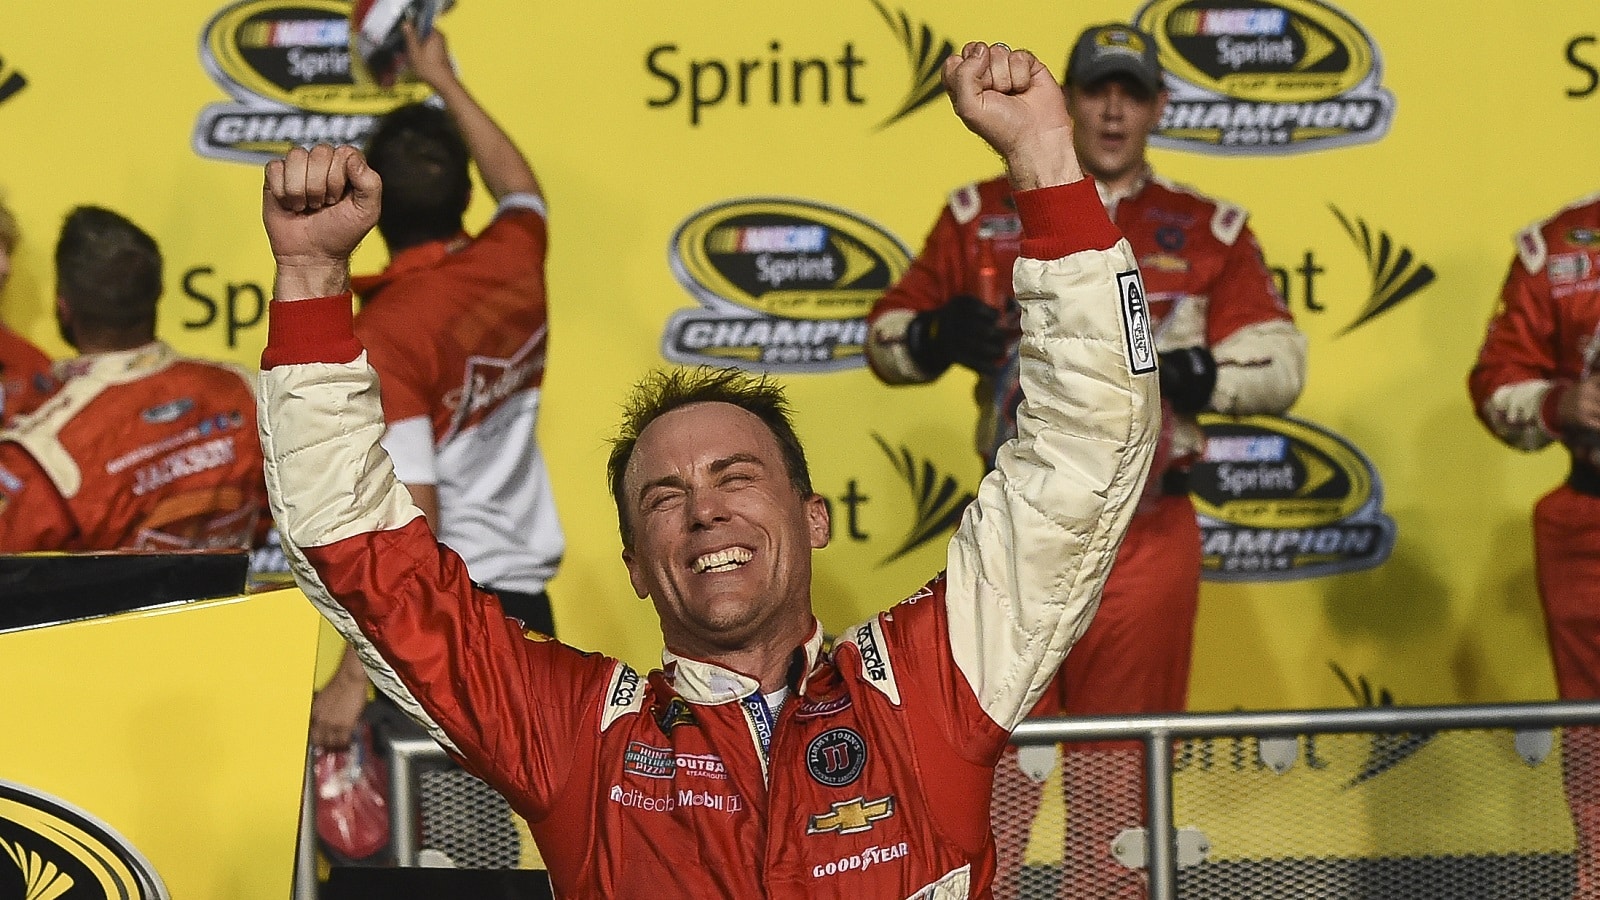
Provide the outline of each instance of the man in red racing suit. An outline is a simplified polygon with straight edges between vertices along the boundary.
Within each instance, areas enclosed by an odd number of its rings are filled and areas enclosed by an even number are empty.
[[[1085,30],[1068,64],[1067,101],[1079,157],[1096,181],[1107,211],[1137,253],[1160,353],[1164,420],[1155,463],[1094,621],[1033,714],[1040,716],[1182,711],[1186,700],[1201,567],[1200,534],[1187,489],[1187,470],[1204,446],[1194,415],[1205,410],[1232,414],[1281,413],[1297,398],[1304,379],[1305,344],[1279,294],[1242,209],[1162,179],[1150,170],[1142,152],[1165,99],[1152,41],[1134,28],[1111,24]],[[869,318],[868,357],[872,370],[889,385],[931,382],[954,362],[977,371],[977,450],[989,468],[1000,445],[1016,433],[1018,400],[1016,306],[1007,278],[1019,253],[1020,223],[1006,178],[997,178],[953,191],[912,267],[876,304]],[[1137,875],[1114,861],[1110,846],[1119,833],[1142,822],[1142,781],[1137,744],[1075,745],[1065,758],[1069,815],[1062,889],[1100,897],[1143,896]],[[997,776],[995,823],[1001,859],[997,895],[1011,897],[1039,795],[1008,755]]]
[[[1513,448],[1529,452],[1560,441],[1572,458],[1569,479],[1536,502],[1533,520],[1537,577],[1559,692],[1562,699],[1600,699],[1600,358],[1600,198],[1599,194],[1572,205],[1521,232],[1499,302],[1468,383],[1475,412],[1494,435]],[[1578,832],[1578,898],[1600,897],[1600,794],[1593,782],[1600,765],[1600,739],[1593,728],[1568,728],[1563,740],[1567,798]]]
[[[810,606],[810,554],[828,542],[827,504],[813,492],[779,392],[763,381],[727,371],[663,374],[636,395],[611,463],[630,583],[656,606],[667,647],[663,669],[643,676],[618,660],[581,652],[519,627],[480,601],[458,556],[435,542],[377,445],[384,428],[371,371],[350,329],[345,259],[377,215],[380,185],[352,148],[297,150],[268,168],[265,221],[280,266],[260,389],[268,487],[299,583],[356,647],[373,678],[467,766],[499,789],[529,822],[560,897],[987,898],[995,860],[987,810],[994,764],[1008,737],[1087,623],[1146,473],[1159,424],[1152,344],[1134,260],[1072,157],[1066,119],[1048,71],[1028,53],[973,43],[944,67],[957,113],[1009,160],[1025,235],[1016,276],[1029,355],[1020,376],[1029,415],[951,541],[947,573],[888,611],[847,630],[829,653]]]
[[[255,400],[245,375],[235,368],[181,357],[155,337],[155,312],[161,289],[161,257],[154,241],[130,221],[109,210],[82,206],[66,218],[56,252],[58,308],[62,331],[81,355],[54,367],[61,385],[40,408],[0,433],[0,552],[109,550],[123,548],[160,550],[249,547],[265,534],[266,502],[260,445],[250,420]]]

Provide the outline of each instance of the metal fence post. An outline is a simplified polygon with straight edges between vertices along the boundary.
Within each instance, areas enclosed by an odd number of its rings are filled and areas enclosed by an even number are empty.
[[[1166,728],[1155,728],[1145,738],[1146,811],[1147,827],[1147,870],[1151,900],[1177,900],[1176,835],[1173,800],[1173,770],[1171,736]]]

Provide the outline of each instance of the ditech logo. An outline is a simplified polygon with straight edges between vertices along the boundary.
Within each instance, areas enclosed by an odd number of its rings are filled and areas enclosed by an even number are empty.
[[[28,83],[26,77],[19,71],[8,68],[6,60],[0,56],[0,103],[4,103],[22,90]]]
[[[699,127],[711,112],[728,107],[802,107],[863,106],[870,102],[867,85],[879,68],[872,66],[853,40],[843,40],[837,50],[793,52],[777,39],[770,39],[761,53],[731,57],[697,54],[688,57],[678,42],[660,42],[645,50],[645,69],[654,83],[646,102],[649,108],[686,110],[690,127]],[[905,55],[908,66],[907,85],[902,96],[879,123],[880,129],[900,121],[942,95],[941,62],[955,50],[954,43],[901,9],[890,9],[878,0],[870,1]]]

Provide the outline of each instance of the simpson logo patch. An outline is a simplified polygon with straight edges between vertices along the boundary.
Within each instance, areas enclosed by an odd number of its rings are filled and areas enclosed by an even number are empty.
[[[1122,322],[1127,342],[1128,361],[1131,373],[1136,375],[1154,372],[1157,367],[1157,359],[1144,287],[1138,271],[1117,273]]]

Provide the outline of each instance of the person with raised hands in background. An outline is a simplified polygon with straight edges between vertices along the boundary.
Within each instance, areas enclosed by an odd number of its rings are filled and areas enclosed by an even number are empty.
[[[262,215],[278,268],[261,380],[261,427],[274,512],[300,586],[357,648],[369,674],[466,766],[498,788],[530,823],[559,897],[988,898],[995,862],[988,807],[993,768],[1007,740],[1088,623],[1150,465],[1160,421],[1153,346],[1136,261],[1079,167],[1058,89],[1046,67],[1027,52],[973,42],[944,63],[944,81],[959,117],[1006,160],[1025,234],[1015,275],[1025,349],[1020,378],[1025,414],[950,544],[947,570],[892,608],[846,630],[828,651],[812,608],[811,555],[829,541],[828,505],[814,490],[779,388],[736,370],[678,370],[645,378],[629,400],[608,467],[631,588],[654,603],[667,647],[661,669],[642,676],[619,659],[578,651],[502,617],[455,551],[439,542],[380,447],[385,428],[370,360],[351,324],[347,258],[382,215],[383,181],[353,148],[297,150],[267,166]]]

